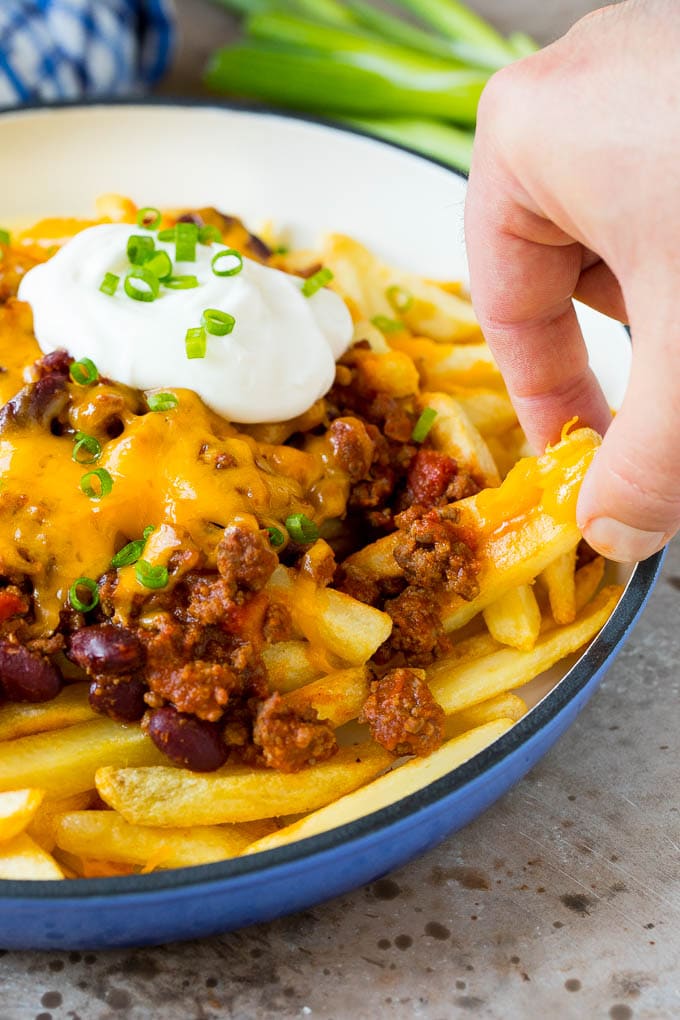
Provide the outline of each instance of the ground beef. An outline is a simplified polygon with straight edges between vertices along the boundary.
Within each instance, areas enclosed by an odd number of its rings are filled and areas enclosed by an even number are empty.
[[[355,417],[343,417],[333,420],[329,430],[329,438],[336,460],[341,468],[347,473],[351,482],[356,482],[366,477],[372,464],[375,448],[375,444],[363,422]]]
[[[381,650],[380,658],[386,661],[385,651],[389,652],[390,656],[396,653],[402,653],[406,661],[414,665],[425,665],[431,662],[443,639],[443,632],[438,601],[431,591],[409,585],[398,597],[385,602],[384,609],[393,620],[393,629],[387,641]]]
[[[396,755],[429,755],[442,744],[444,729],[444,712],[434,699],[426,683],[415,670],[404,668],[390,670],[380,679],[372,681],[371,690],[358,721],[368,723],[373,738],[385,748]]]
[[[293,634],[293,624],[291,615],[288,609],[282,603],[276,602],[272,602],[267,608],[265,612],[263,624],[263,634],[264,638],[267,643],[274,643],[289,640]]]
[[[397,523],[401,533],[399,541],[394,551],[394,558],[403,571],[408,582],[421,588],[445,590],[470,601],[479,593],[477,576],[478,565],[473,551],[463,539],[456,523],[457,519],[455,511],[450,508],[432,509],[423,513],[422,508],[414,507],[397,517]]]
[[[280,694],[274,693],[262,703],[257,712],[253,733],[254,742],[261,750],[265,764],[282,772],[295,772],[305,767],[330,758],[337,752],[338,747],[333,730],[327,722],[319,719],[316,710],[310,709],[300,712],[287,707]]]
[[[240,589],[256,592],[263,588],[278,564],[278,558],[271,548],[267,531],[255,532],[236,526],[226,528],[217,549],[217,564],[219,572],[229,586],[232,593]]]

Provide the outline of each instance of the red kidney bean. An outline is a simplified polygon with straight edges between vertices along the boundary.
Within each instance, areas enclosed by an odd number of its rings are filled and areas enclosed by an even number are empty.
[[[70,644],[69,655],[79,666],[91,675],[118,676],[131,673],[142,665],[144,653],[141,643],[132,631],[110,624],[102,624],[82,628],[72,635]]]
[[[0,641],[0,686],[9,702],[42,702],[51,700],[60,692],[62,685],[61,677],[58,671],[48,659],[37,653],[31,652],[22,646],[5,641]]]
[[[0,433],[13,425],[21,425],[35,421],[46,428],[64,410],[69,400],[69,394],[66,375],[50,374],[29,385],[25,386],[0,409]]]
[[[147,727],[148,734],[158,748],[176,764],[198,772],[209,772],[214,771],[224,764],[228,756],[228,752],[217,727],[211,723],[200,720],[193,716],[179,712],[173,708],[169,706],[154,710],[150,715]]]
[[[100,678],[92,682],[89,691],[89,701],[93,710],[106,715],[115,720],[123,722],[132,722],[141,719],[147,707],[144,698],[147,688],[143,681],[137,678],[117,677],[113,678]]]

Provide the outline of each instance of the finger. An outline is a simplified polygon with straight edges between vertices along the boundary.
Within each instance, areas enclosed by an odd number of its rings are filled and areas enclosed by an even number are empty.
[[[603,313],[624,323],[628,323],[628,318],[624,299],[620,285],[615,275],[611,270],[599,257],[595,262],[585,266],[582,270],[576,285],[574,295],[578,300]]]
[[[631,310],[633,333],[635,340],[631,379],[622,408],[616,417],[583,483],[578,503],[577,520],[588,542],[602,554],[619,561],[633,561],[645,558],[662,547],[680,526],[680,431],[677,427],[677,381],[680,372],[679,335],[671,314],[673,304],[670,294],[665,302],[660,294],[655,294],[653,301],[645,302],[636,316]]]

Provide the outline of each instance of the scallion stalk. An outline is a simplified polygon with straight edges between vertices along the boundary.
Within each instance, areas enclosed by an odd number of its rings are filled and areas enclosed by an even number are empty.
[[[339,117],[340,122],[356,128],[368,134],[378,136],[434,158],[466,173],[469,173],[473,143],[473,133],[436,120],[409,118],[381,118]]]
[[[486,54],[487,58],[500,66],[513,60],[516,56],[511,47],[497,30],[459,0],[394,0],[397,4],[408,10],[444,37],[466,44],[479,55]]]

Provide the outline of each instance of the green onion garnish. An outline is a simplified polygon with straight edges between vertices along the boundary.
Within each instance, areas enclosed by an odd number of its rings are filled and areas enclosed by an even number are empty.
[[[136,563],[142,554],[145,544],[145,540],[134,540],[123,547],[113,557],[110,564],[112,568],[116,569]]]
[[[72,453],[72,460],[76,463],[84,465],[94,464],[101,457],[102,449],[98,440],[94,437],[79,431],[75,435],[75,444]],[[85,457],[81,455],[81,450],[90,456]]]
[[[162,217],[161,213],[156,207],[144,207],[137,212],[137,224],[139,227],[151,230],[156,230],[160,224]]]
[[[206,332],[212,335],[223,336],[231,333],[235,325],[235,318],[231,315],[218,309],[207,309],[202,313],[201,323]]]
[[[100,285],[99,290],[103,293],[109,296],[113,296],[117,289],[120,278],[119,276],[110,272],[107,272],[104,277]]]
[[[213,272],[216,276],[223,277],[238,275],[243,270],[243,257],[236,249],[228,248],[220,251],[214,256],[211,263]],[[229,260],[226,267],[218,268],[223,260]],[[233,265],[233,260],[237,261]]]
[[[131,270],[127,275],[124,282],[124,288],[127,295],[132,299],[143,302],[152,302],[158,297],[160,286],[158,278],[151,272],[142,267]]]
[[[144,560],[139,559],[136,564],[135,573],[140,584],[150,589],[161,589],[167,586],[169,577],[167,567],[160,565],[154,566]]]
[[[213,241],[222,242],[222,235],[219,229],[213,225],[206,225],[200,228],[199,227],[198,238],[199,242],[204,245],[209,244]]]
[[[370,320],[374,325],[384,333],[399,332],[403,330],[404,326],[402,322],[387,317],[382,315],[376,315]]]
[[[300,513],[289,516],[284,523],[289,534],[294,541],[300,544],[308,544],[317,540],[319,535],[318,526],[304,514]]]
[[[83,475],[80,482],[80,486],[83,493],[89,498],[93,500],[101,500],[111,492],[113,487],[113,479],[106,469],[101,468],[90,471]],[[99,484],[97,488],[91,483],[96,479]]]
[[[176,224],[175,231],[175,237],[176,253],[175,257],[177,262],[192,262],[196,260],[196,245],[198,238],[198,229],[195,224],[182,222]]]
[[[11,242],[11,236],[9,231],[3,228],[0,228],[0,244],[5,245],[9,245]]]
[[[273,254],[278,255],[286,255],[289,253],[290,249],[287,245],[280,245],[274,249]]]
[[[186,357],[189,359],[200,359],[205,358],[207,349],[207,342],[205,330],[201,327],[194,327],[187,330],[185,338],[185,345]]]
[[[269,535],[270,544],[274,547],[277,548],[283,545],[285,541],[285,537],[282,531],[275,527],[271,526],[267,528]]]
[[[147,395],[147,403],[150,410],[154,412],[166,411],[175,408],[179,402],[175,394],[164,392],[159,393],[155,393]]]
[[[387,288],[385,292],[387,299],[396,312],[400,313],[408,311],[413,304],[414,300],[413,296],[400,285],[396,284]]]
[[[127,247],[127,255],[130,262],[134,265],[141,265],[148,261],[154,253],[155,247],[154,238],[144,235],[131,235],[128,240]]]
[[[172,276],[172,263],[168,254],[163,251],[157,251],[152,256],[144,265],[145,270],[153,274],[158,279],[164,282]]]
[[[69,600],[72,607],[75,611],[85,613],[94,609],[99,604],[99,589],[96,581],[86,577],[80,577],[74,581],[69,590]],[[86,603],[81,600],[78,593],[82,589],[86,589],[90,594],[90,601]]]
[[[177,276],[171,276],[163,281],[164,286],[169,289],[191,289],[199,286],[198,278],[194,275],[179,275]]]
[[[71,379],[79,385],[89,385],[97,381],[99,377],[98,369],[91,359],[87,358],[83,358],[70,364],[69,372]]]
[[[174,242],[176,237],[176,231],[174,225],[173,227],[164,229],[158,232],[157,237],[159,241],[170,242]]]
[[[437,411],[430,407],[426,407],[420,415],[413,429],[411,437],[414,442],[423,442],[429,433],[437,416]]]
[[[302,294],[308,298],[314,295],[328,283],[332,280],[334,275],[330,269],[324,267],[305,280],[302,286]]]
[[[144,528],[143,533],[143,537],[144,541],[148,540],[149,536],[154,532],[155,526],[149,525]]]

